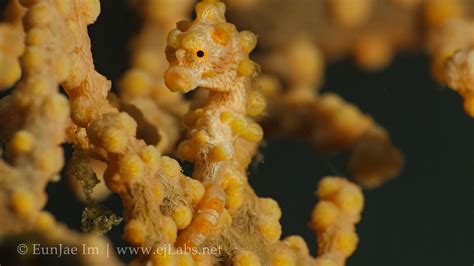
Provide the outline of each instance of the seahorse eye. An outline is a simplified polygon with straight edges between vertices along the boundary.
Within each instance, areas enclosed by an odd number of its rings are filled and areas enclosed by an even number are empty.
[[[196,53],[197,56],[201,58],[204,57],[205,54],[204,51],[200,50],[199,49]]]

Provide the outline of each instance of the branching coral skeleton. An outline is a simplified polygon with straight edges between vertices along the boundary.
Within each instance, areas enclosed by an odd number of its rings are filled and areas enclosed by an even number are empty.
[[[108,241],[96,232],[105,232],[120,219],[100,208],[86,211],[84,217],[89,233],[77,233],[56,222],[52,214],[43,211],[46,201],[45,187],[49,181],[57,179],[64,163],[60,144],[71,143],[75,151],[66,171],[74,186],[81,185],[88,202],[106,197],[109,191],[118,194],[122,201],[125,227],[124,237],[132,246],[152,248],[171,246],[173,250],[180,248],[221,247],[221,254],[141,254],[132,261],[131,265],[343,265],[356,248],[358,241],[354,226],[360,221],[364,200],[360,186],[341,177],[325,177],[320,181],[316,194],[320,200],[313,210],[311,224],[318,238],[318,255],[313,259],[304,240],[296,235],[281,240],[280,207],[271,198],[259,198],[249,184],[247,170],[264,136],[280,134],[304,138],[323,151],[345,150],[350,152],[348,169],[364,187],[375,187],[398,174],[403,164],[403,155],[392,143],[387,132],[370,117],[336,95],[316,91],[323,81],[325,61],[351,53],[359,65],[366,69],[377,70],[389,63],[395,48],[420,46],[413,23],[417,10],[422,10],[429,35],[427,49],[433,57],[433,73],[464,97],[466,112],[472,116],[474,112],[474,27],[463,8],[470,1],[454,0],[447,6],[438,0],[359,1],[357,7],[350,0],[331,0],[326,7],[330,18],[318,17],[314,31],[308,30],[283,36],[292,25],[283,25],[280,33],[265,30],[272,21],[266,8],[279,3],[265,0],[228,0],[232,18],[257,30],[263,41],[261,48],[268,51],[255,57],[258,64],[248,57],[257,45],[257,36],[249,31],[238,31],[236,26],[226,20],[226,5],[218,0],[202,0],[195,5],[195,20],[186,20],[194,3],[190,0],[136,0],[130,2],[142,19],[142,29],[133,42],[131,66],[121,79],[118,97],[111,92],[111,82],[95,70],[87,28],[100,14],[99,0],[9,0],[6,20],[0,27],[0,90],[16,85],[10,94],[0,99],[0,240],[11,241],[22,236],[49,245],[60,243],[70,246],[92,243],[103,247]],[[77,256],[77,262],[83,265],[120,264],[113,255],[109,257]],[[195,165],[192,176],[186,176],[177,160],[163,154],[174,155]],[[106,186],[99,195],[91,192],[101,179]],[[267,15],[255,16],[247,23],[245,15],[263,11]],[[327,32],[323,39],[313,40],[313,32]],[[197,93],[189,99],[179,95],[196,89]],[[375,9],[391,16],[385,17],[372,16]],[[396,29],[391,21],[401,18],[403,23]],[[295,1],[294,7],[305,6],[305,1]],[[320,0],[310,3],[323,10]],[[400,35],[400,28],[410,34]],[[58,86],[63,88],[66,96],[60,93]]]

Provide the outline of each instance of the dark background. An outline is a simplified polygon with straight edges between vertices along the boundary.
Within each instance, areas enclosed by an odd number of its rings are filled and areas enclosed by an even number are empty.
[[[473,203],[474,153],[473,145],[474,121],[463,112],[461,98],[454,92],[437,84],[430,78],[427,56],[412,54],[397,55],[391,66],[383,72],[369,74],[359,70],[348,60],[329,65],[323,90],[336,92],[372,116],[389,131],[395,144],[405,152],[406,165],[400,177],[375,190],[365,191],[366,203],[361,223],[356,227],[361,240],[356,252],[348,261],[348,265],[474,265]],[[261,147],[265,159],[251,168],[250,181],[258,195],[272,197],[278,201],[283,212],[281,221],[285,236],[293,234],[302,235],[308,243],[312,252],[316,252],[315,234],[307,227],[311,211],[316,202],[314,191],[320,178],[327,175],[346,175],[344,164],[345,154],[319,154],[306,143],[300,141],[283,139],[270,139]],[[123,0],[102,0],[102,14],[90,28],[96,68],[115,83],[127,67],[128,55],[128,42],[138,28],[138,22]],[[74,228],[79,229],[82,204],[72,196],[64,181],[48,185],[50,199],[46,209],[51,211],[62,221]],[[116,245],[128,246],[121,238],[123,224],[114,228],[109,234]],[[104,204],[120,213],[121,208],[119,199],[114,195]]]

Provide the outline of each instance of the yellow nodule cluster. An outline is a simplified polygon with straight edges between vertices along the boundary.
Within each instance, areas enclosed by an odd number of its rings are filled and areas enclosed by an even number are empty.
[[[244,76],[250,76],[255,72],[256,68],[255,64],[252,60],[246,59],[240,62],[237,69],[238,74]]]
[[[105,115],[102,119],[94,120],[87,129],[90,139],[93,144],[105,149],[107,151],[115,153],[123,153],[128,146],[130,137],[135,135],[137,126],[135,120],[125,113],[114,113]]]
[[[226,194],[226,208],[232,213],[240,208],[244,201],[244,197],[243,190],[244,192],[245,181],[243,176],[238,174],[229,174],[224,180],[222,186]]]
[[[243,138],[248,141],[252,142],[257,143],[261,141],[263,137],[263,131],[260,125],[254,122],[249,121],[241,115],[234,115],[227,112],[222,112],[220,118],[224,123],[228,123],[234,135],[239,136]]]
[[[178,264],[177,263],[176,255],[172,253],[176,250],[172,249],[168,252],[153,252],[151,256],[150,255],[150,260],[153,266],[157,266],[166,265],[174,266]],[[163,246],[159,246],[155,247],[155,250],[165,250],[165,251],[169,249],[169,246],[165,245],[161,245]]]
[[[132,154],[128,154],[126,155],[120,159],[119,164],[119,174],[122,178],[131,180],[136,179],[143,177],[145,169],[145,168],[144,164],[142,160],[138,155]]]
[[[11,86],[19,79],[21,74],[21,70],[20,66],[18,62],[9,58],[2,54],[0,54],[0,78],[0,87],[3,88]]]
[[[289,236],[284,239],[283,242],[297,253],[301,255],[305,256],[309,254],[309,249],[305,241],[302,237],[294,235],[293,236]]]
[[[172,266],[192,266],[197,265],[193,256],[189,253],[177,252],[175,248],[171,246],[167,245],[163,245],[161,246],[157,246],[154,248],[155,252],[151,256],[151,262],[153,266],[159,266],[163,265]]]
[[[327,93],[320,96],[315,107],[317,118],[321,125],[316,131],[313,137],[314,142],[320,147],[324,149],[332,149],[340,147],[350,147],[369,127],[373,126],[373,120],[369,117],[362,114],[354,105],[346,103],[343,99],[336,95]]]
[[[216,0],[204,0],[204,1],[197,3],[195,9],[197,20],[206,20],[214,22],[224,22],[225,20],[225,13],[226,7],[224,3],[220,1]]]
[[[193,139],[189,140],[185,140],[179,144],[177,151],[178,156],[182,159],[190,161],[194,161],[198,158],[198,154],[200,145],[196,143],[195,143]]]
[[[54,217],[51,213],[44,211],[42,211],[38,216],[36,221],[35,228],[39,231],[44,231],[49,229],[53,227],[54,226],[56,221]]]
[[[195,264],[194,258],[193,258],[191,254],[187,253],[183,254],[178,254],[177,263],[178,266],[194,266]]]
[[[183,229],[187,227],[191,222],[193,215],[192,210],[187,207],[183,205],[180,205],[182,206],[178,206],[174,211],[173,210],[172,217],[178,229]]]
[[[162,217],[161,225],[158,229],[162,235],[162,241],[166,243],[172,243],[176,242],[178,233],[176,224],[172,218],[167,216],[163,216],[165,217]]]
[[[223,144],[219,144],[212,148],[212,149],[209,155],[209,159],[212,161],[216,162],[225,161],[231,159],[234,153],[232,144],[225,143]]]
[[[240,251],[234,258],[234,265],[239,266],[257,266],[261,265],[258,257],[254,252],[246,250],[242,251]]]
[[[252,32],[248,31],[241,31],[240,33],[239,31],[240,41],[241,47],[245,54],[249,54],[250,52],[254,50],[257,45],[257,39],[256,35]]]
[[[127,72],[124,76],[121,81],[121,86],[126,91],[122,92],[132,97],[145,96],[150,94],[153,85],[153,81],[150,75],[143,70],[139,69],[134,69]]]
[[[359,187],[340,177],[326,177],[320,181],[316,194],[321,199],[313,211],[312,218],[312,224],[317,233],[320,250],[318,257],[316,259],[317,265],[344,265],[346,258],[354,252],[358,242],[358,237],[355,231],[355,224],[359,222],[364,200],[361,190]]]
[[[265,98],[261,92],[254,90],[249,93],[246,110],[247,115],[255,117],[260,115],[265,111],[266,107],[266,102]],[[222,113],[221,115],[221,120],[222,118]]]
[[[22,27],[22,17],[24,16],[25,10],[15,1],[10,1],[3,15],[4,21],[0,25],[0,36],[3,36],[0,40],[0,91],[10,87],[20,78],[22,71],[18,60],[24,50],[25,46],[24,41],[25,37],[25,33]],[[27,43],[27,45],[32,45]]]
[[[189,112],[183,117],[183,121],[186,126],[189,127],[194,127],[197,121],[201,118],[204,113],[204,111],[202,108],[198,108]]]
[[[336,221],[338,217],[339,211],[335,203],[329,202],[320,202],[320,203],[316,205],[316,207],[313,212],[312,218],[313,224],[316,228],[323,228],[327,227],[332,224]]]
[[[205,109],[199,108],[188,113],[184,118],[186,126],[194,129],[191,138],[180,143],[178,147],[178,155],[183,159],[191,161],[196,161],[200,152],[204,151],[209,144],[210,138],[203,127],[203,125],[197,125],[198,120],[205,114]],[[263,130],[257,123],[248,121],[243,115],[236,115],[229,111],[223,111],[219,116],[219,121],[229,126],[234,136],[238,137],[239,136],[248,141],[255,143],[260,142],[263,137]],[[234,152],[233,144],[225,143],[212,145],[208,158],[212,161],[217,162],[232,159]],[[254,95],[253,98],[259,98],[254,100],[253,104],[247,109],[254,114],[258,114],[262,112],[264,107],[264,102],[260,96],[261,95]]]
[[[35,198],[34,194],[26,190],[16,190],[11,196],[11,197],[10,201],[12,209],[19,215],[23,217],[29,217],[33,212],[35,208]]]
[[[366,70],[372,71],[379,70],[386,68],[392,60],[394,53],[392,45],[389,38],[383,35],[379,34],[367,34],[362,36],[356,41],[355,46],[353,50],[353,57],[357,64]]]
[[[21,79],[17,84],[10,97],[2,98],[0,105],[8,107],[7,116],[11,113],[22,113],[14,121],[7,117],[7,122],[12,122],[8,138],[2,139],[11,155],[9,159],[11,163],[7,168],[0,169],[0,175],[7,177],[4,188],[0,192],[1,196],[8,197],[4,204],[0,205],[0,213],[10,213],[13,219],[3,224],[0,230],[0,235],[11,234],[31,227],[35,218],[44,220],[43,224],[48,224],[47,219],[42,218],[41,210],[47,201],[43,190],[49,181],[56,179],[63,165],[63,152],[60,146],[65,140],[65,134],[69,113],[69,104],[66,98],[57,91],[58,86],[70,73],[70,58],[73,51],[71,34],[67,27],[68,14],[62,14],[56,1],[10,1],[7,14],[10,25],[1,24],[0,29],[1,38],[0,45],[0,71],[3,75],[0,79],[0,87],[13,85],[22,73]],[[9,41],[10,48],[4,49],[4,41]],[[4,123],[5,113],[1,113],[0,117]],[[17,44],[17,40],[21,40],[21,45]],[[2,160],[1,165],[6,166]]]
[[[34,141],[34,136],[29,132],[25,130],[21,130],[21,131],[16,132],[12,139],[10,143],[12,150],[16,153],[24,153],[29,152],[33,149],[35,140]]]
[[[281,211],[279,207],[277,202],[270,198],[259,198],[257,202],[258,206],[258,210],[262,213],[257,223],[257,227],[264,239],[271,243],[273,243],[279,240],[282,233],[282,229],[279,220],[281,217]]]
[[[359,1],[343,0],[329,0],[329,7],[334,20],[340,25],[346,27],[355,27],[359,26],[368,20],[372,12],[372,8],[374,4],[374,0],[363,0]]]
[[[260,232],[265,239],[270,242],[275,242],[280,239],[282,233],[282,229],[280,224],[278,220],[270,218],[266,219],[264,218],[260,218],[262,219],[258,221],[258,228]]]
[[[472,69],[474,69],[474,48],[459,50],[452,55],[447,62],[445,74],[447,83],[449,87],[457,91],[464,99],[464,109],[466,113],[472,117],[474,117],[474,75]],[[474,23],[473,25],[473,34],[474,32]]]
[[[187,196],[191,199],[195,206],[196,205],[197,205],[202,197],[203,197],[205,189],[202,183],[198,181],[193,179],[189,179],[189,180],[190,181],[185,184],[186,188],[186,192]]]
[[[466,13],[466,11],[462,0],[427,0],[424,4],[423,8],[425,24],[430,27],[433,27],[439,25],[443,22],[453,18],[463,17]]]
[[[136,246],[141,246],[144,242],[147,234],[146,229],[146,227],[138,220],[131,220],[127,222],[127,223],[124,230],[124,237],[127,241]]]
[[[90,24],[94,22],[100,13],[101,9],[99,0],[85,0],[81,2],[83,6],[82,8],[83,14],[85,21],[85,23]]]

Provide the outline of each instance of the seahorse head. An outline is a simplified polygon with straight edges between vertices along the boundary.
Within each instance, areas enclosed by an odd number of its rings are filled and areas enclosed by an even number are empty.
[[[167,59],[170,65],[165,74],[165,82],[169,89],[173,91],[187,92],[198,87],[206,88],[212,91],[224,91],[229,88],[224,84],[232,84],[239,76],[252,73],[252,63],[248,58],[248,54],[256,47],[256,38],[253,33],[246,31],[239,32],[233,24],[227,22],[225,18],[225,4],[215,0],[200,1],[196,6],[196,18],[193,22],[183,21],[177,23],[177,28],[169,33],[166,51]]]

